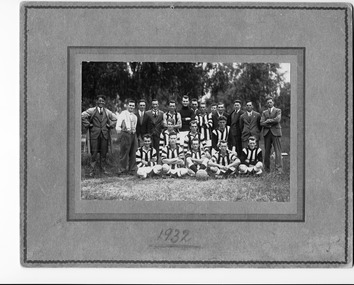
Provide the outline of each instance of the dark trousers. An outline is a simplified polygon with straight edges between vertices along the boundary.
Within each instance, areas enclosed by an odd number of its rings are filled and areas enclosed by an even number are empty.
[[[152,147],[156,150],[157,154],[157,161],[160,162],[159,144],[160,142],[160,136],[158,135],[153,134],[151,137],[152,139]]]
[[[281,143],[280,138],[282,137],[274,136],[271,131],[267,131],[269,132],[264,137],[265,151],[264,162],[265,170],[268,171],[270,170],[270,163],[271,147],[273,146],[275,154],[275,168],[279,171],[283,170],[282,169],[282,157],[281,153],[282,153],[281,147]]]
[[[132,134],[127,132],[122,132],[121,135],[121,140],[119,157],[119,161],[118,172],[124,172],[126,171],[133,172],[137,170],[136,157],[137,143],[138,145],[136,134]]]
[[[238,157],[240,157],[243,148],[242,147],[242,141],[240,136],[232,135],[230,137],[230,145],[229,149],[232,149],[233,146],[235,146]]]
[[[108,150],[108,140],[103,137],[102,132],[97,139],[90,139],[91,151],[91,158],[92,162],[96,162],[97,160],[97,154],[100,153],[101,162],[105,160]]]

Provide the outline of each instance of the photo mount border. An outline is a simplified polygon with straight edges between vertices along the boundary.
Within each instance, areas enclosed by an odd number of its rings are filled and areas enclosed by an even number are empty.
[[[345,130],[345,152],[346,156],[345,163],[345,208],[344,212],[345,218],[345,236],[344,261],[245,261],[184,261],[130,260],[29,260],[27,256],[27,171],[27,153],[28,149],[27,126],[27,117],[28,113],[27,104],[27,44],[28,38],[27,13],[28,9],[124,9],[128,8],[133,9],[168,9],[173,7],[171,5],[153,6],[117,6],[110,6],[94,5],[90,6],[48,5],[38,5],[22,3],[23,15],[21,34],[23,33],[23,37],[21,45],[21,63],[22,67],[20,77],[22,87],[20,90],[21,105],[20,107],[23,112],[21,121],[23,124],[21,131],[22,139],[20,144],[21,148],[20,155],[21,166],[20,171],[21,181],[20,185],[21,191],[21,219],[21,229],[22,237],[21,252],[23,265],[44,264],[146,264],[221,264],[225,265],[230,264],[250,264],[254,265],[265,264],[293,265],[291,264],[303,265],[348,264],[348,243],[349,237],[348,233],[349,219],[349,184],[348,180],[349,176],[348,170],[349,160],[348,154],[349,136],[349,121],[348,117],[349,113],[349,53],[348,16],[349,7],[335,7],[327,6],[323,7],[293,6],[287,6],[286,2],[284,6],[266,6],[269,4],[264,2],[265,6],[184,6],[173,6],[174,9],[251,9],[296,10],[342,10],[346,13],[344,22],[345,28]]]
[[[305,93],[306,47],[192,47],[144,46],[139,47],[109,46],[67,46],[67,63],[68,101],[67,105],[68,113],[68,148],[67,159],[68,163],[67,178],[67,221],[76,222],[82,221],[93,222],[135,221],[144,222],[166,221],[175,222],[250,222],[305,222],[305,111]],[[298,74],[297,79],[297,92],[296,96],[302,100],[297,105],[295,110],[302,110],[302,114],[297,116],[302,119],[302,124],[294,122],[298,127],[298,134],[295,140],[303,145],[301,150],[300,161],[301,167],[297,164],[299,182],[297,186],[296,213],[284,213],[280,214],[268,213],[251,214],[249,213],[213,213],[209,214],[199,213],[192,214],[172,213],[163,214],[155,213],[75,213],[75,176],[75,159],[70,154],[76,151],[72,130],[75,124],[73,123],[76,119],[74,106],[70,86],[74,84],[72,77],[74,77],[74,61],[77,54],[82,55],[92,50],[92,54],[99,55],[117,55],[126,54],[125,50],[139,50],[147,53],[159,49],[167,51],[170,50],[220,50],[229,51],[221,55],[250,56],[297,56],[297,68],[293,72]],[[232,51],[240,50],[244,52],[233,54]],[[251,52],[248,55],[247,51],[256,51],[260,51],[255,54]],[[187,201],[169,201],[172,202],[189,202]],[[172,55],[169,53],[161,53],[164,55]],[[117,201],[122,204],[125,201]],[[280,51],[276,54],[274,51]],[[99,200],[101,203],[105,200]],[[94,62],[97,60],[89,60]]]

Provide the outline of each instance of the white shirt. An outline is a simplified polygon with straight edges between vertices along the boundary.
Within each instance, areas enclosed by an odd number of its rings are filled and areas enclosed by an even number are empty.
[[[268,109],[270,113],[272,113],[274,108],[273,106],[272,108]]]
[[[250,112],[247,111],[248,116],[252,116],[252,111]]]
[[[119,133],[123,130],[134,133],[136,132],[137,118],[137,116],[132,112],[127,111],[129,110],[125,110],[121,112],[118,118],[116,128],[117,132]],[[124,121],[125,127],[125,129],[122,129],[122,125]]]

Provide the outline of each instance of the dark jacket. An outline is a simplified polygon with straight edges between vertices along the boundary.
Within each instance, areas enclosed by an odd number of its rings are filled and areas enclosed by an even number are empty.
[[[142,120],[141,119],[139,112],[139,111],[136,112],[137,120],[136,133],[139,138],[139,136],[143,137],[142,136],[148,133],[148,124],[149,120],[146,110],[144,113]]]
[[[103,111],[100,115],[96,107],[87,110],[82,113],[82,125],[85,129],[90,128],[90,139],[97,139],[101,133],[105,139],[108,139],[110,130],[115,127],[117,120],[116,116],[109,110],[103,107]]]
[[[182,122],[182,129],[181,127],[180,131],[189,131],[190,129],[190,122],[195,119],[195,113],[191,108],[183,106],[180,110],[179,112],[181,116]]]
[[[145,112],[148,118],[148,133],[154,136],[158,136],[159,137],[161,132],[163,129],[163,111],[159,110],[158,109],[157,113],[155,117],[153,110],[149,110]]]

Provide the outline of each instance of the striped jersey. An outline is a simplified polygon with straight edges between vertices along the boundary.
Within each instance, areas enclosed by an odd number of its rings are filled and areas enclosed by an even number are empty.
[[[209,113],[201,114],[199,113],[196,117],[197,122],[199,131],[204,137],[206,141],[211,139],[211,133],[213,125],[212,114],[212,113],[207,114]]]
[[[224,130],[221,130],[218,128],[214,130],[213,129],[212,136],[212,148],[216,149],[214,150],[219,150],[219,149],[218,145],[221,140],[229,141],[228,140],[230,129],[230,127],[226,125]]]
[[[171,148],[168,144],[167,146],[163,148],[161,154],[161,158],[162,160],[165,159],[179,158],[184,159],[184,153],[182,148],[178,146],[176,148],[172,149]],[[182,167],[184,167],[176,164],[172,164],[170,165],[171,169],[174,169]]]
[[[142,167],[147,166],[143,164],[142,161],[144,161],[148,162],[148,166],[153,166],[157,164],[156,162],[157,160],[157,153],[155,149],[153,148],[149,148],[147,151],[143,146],[139,148],[138,148],[136,152],[136,159],[137,165],[138,167]],[[154,159],[154,161],[150,161],[153,159]]]
[[[184,139],[184,143],[183,148],[184,146],[184,151],[186,152],[191,149],[192,142],[194,139],[198,139],[199,143],[200,143],[200,147],[203,148],[205,147],[205,141],[204,137],[201,133],[197,132],[198,133],[193,134],[190,132],[188,132]]]
[[[243,148],[241,156],[241,162],[245,164],[245,160],[249,159],[249,165],[254,165],[258,162],[261,161],[262,163],[262,152],[261,148],[254,148],[253,150],[248,147],[247,148]]]
[[[203,149],[199,149],[196,151],[190,149],[190,150],[187,151],[185,156],[186,158],[190,157],[196,159],[200,159],[205,158],[205,153]]]
[[[166,147],[169,143],[169,131],[167,130],[163,130],[165,131],[161,132],[160,136],[159,145],[159,151],[161,155],[161,153],[163,148]],[[180,146],[180,139],[178,135],[177,138],[177,145]]]
[[[165,111],[164,116],[166,120],[167,123],[167,120],[171,119],[173,120],[173,124],[176,125],[179,123],[180,114],[177,112],[176,112],[172,114],[170,112],[166,112]],[[178,127],[173,130],[178,133],[179,131]]]
[[[221,151],[216,152],[212,157],[212,161],[215,163],[225,166],[229,165],[231,163],[236,160],[237,157],[236,157],[235,153],[231,152],[232,151],[227,150],[225,154],[226,155],[222,155]]]

